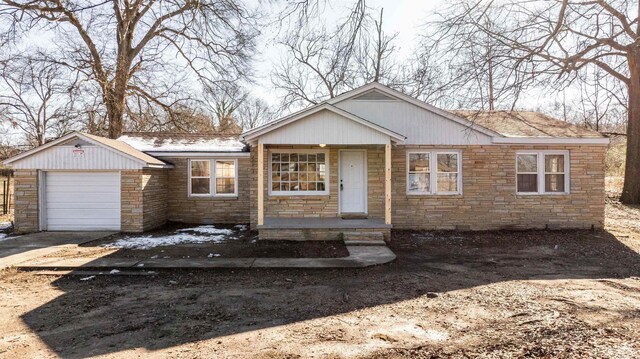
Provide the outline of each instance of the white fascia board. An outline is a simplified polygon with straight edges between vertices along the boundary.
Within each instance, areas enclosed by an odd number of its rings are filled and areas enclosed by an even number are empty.
[[[150,151],[144,153],[154,157],[216,157],[233,158],[237,158],[250,157],[250,152],[158,152]]]
[[[528,137],[494,137],[491,142],[498,144],[548,144],[571,145],[607,145],[611,142],[609,138],[562,138],[558,137],[554,138]]]
[[[153,168],[166,169],[170,169],[174,168],[174,166],[169,164],[162,165],[154,164],[148,164],[144,167],[147,168]]]

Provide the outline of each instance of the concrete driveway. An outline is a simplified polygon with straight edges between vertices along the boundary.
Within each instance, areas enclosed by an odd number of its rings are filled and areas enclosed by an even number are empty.
[[[62,249],[76,246],[83,243],[99,239],[113,234],[116,232],[99,232],[94,231],[90,232],[41,232],[12,237],[0,241],[0,269],[10,267],[25,261],[30,260],[53,253]]]

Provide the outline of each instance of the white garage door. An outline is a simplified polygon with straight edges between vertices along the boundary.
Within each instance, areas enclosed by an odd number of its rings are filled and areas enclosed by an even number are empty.
[[[120,230],[120,172],[46,172],[45,183],[46,230]]]

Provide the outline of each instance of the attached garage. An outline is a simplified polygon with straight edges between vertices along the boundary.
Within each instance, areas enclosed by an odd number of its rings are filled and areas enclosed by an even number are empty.
[[[163,224],[166,220],[165,194],[168,169],[171,165],[137,150],[123,142],[76,132],[4,161],[15,170],[15,223],[17,232],[107,230],[131,232],[141,232]]]
[[[68,230],[121,230],[121,209],[120,172],[66,172],[46,171],[44,175],[44,193],[42,206],[45,230],[57,231]]]

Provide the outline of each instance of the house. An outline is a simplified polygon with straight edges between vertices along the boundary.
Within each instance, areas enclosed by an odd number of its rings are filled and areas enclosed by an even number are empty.
[[[377,83],[372,83],[243,133],[240,138],[185,134],[130,133],[113,140],[76,132],[5,161],[15,169],[16,228],[23,232],[43,230],[117,230],[140,233],[169,221],[196,223],[250,223],[263,239],[337,239],[344,233],[389,236],[390,228],[472,230],[523,228],[602,228],[604,223],[604,158],[609,140],[600,134],[532,112],[446,112]]]

